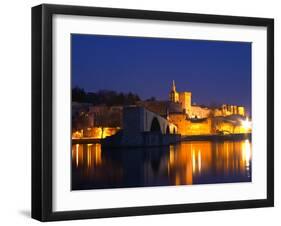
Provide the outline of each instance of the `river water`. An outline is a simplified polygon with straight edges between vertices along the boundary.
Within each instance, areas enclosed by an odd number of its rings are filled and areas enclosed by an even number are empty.
[[[103,150],[100,144],[76,144],[72,145],[72,190],[132,187],[157,186],[182,185],[222,183],[245,182],[251,182],[251,158],[252,154],[251,147],[251,142],[248,140],[241,141],[225,141],[221,142],[207,141],[190,141],[164,147],[124,149],[119,149]]]

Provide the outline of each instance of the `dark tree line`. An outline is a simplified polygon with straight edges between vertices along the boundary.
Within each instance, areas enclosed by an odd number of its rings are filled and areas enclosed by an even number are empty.
[[[124,93],[120,92],[120,93],[114,91],[106,90],[101,90],[97,92],[87,92],[83,89],[78,87],[76,87],[72,89],[72,101],[76,102],[85,103],[91,103],[94,105],[105,105],[109,106],[122,105],[133,105],[137,103],[135,102],[140,101],[140,100],[139,96],[130,92],[128,93]]]

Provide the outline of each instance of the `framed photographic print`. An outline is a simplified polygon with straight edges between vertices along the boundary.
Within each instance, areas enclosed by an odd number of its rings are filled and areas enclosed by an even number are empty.
[[[55,5],[43,5],[32,7],[32,217],[41,221],[63,220],[201,211],[274,206],[274,89],[274,19],[121,9]]]

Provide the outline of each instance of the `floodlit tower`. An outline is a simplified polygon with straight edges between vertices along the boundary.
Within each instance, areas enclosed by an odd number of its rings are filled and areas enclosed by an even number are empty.
[[[176,90],[175,81],[173,79],[172,87],[172,91],[175,92],[176,92]]]
[[[190,92],[180,92],[179,95],[179,103],[180,103],[182,108],[184,112],[185,113],[189,115],[193,114],[192,113],[191,107],[192,97],[192,93]]]
[[[176,87],[174,79],[172,85],[172,86],[169,97],[170,97],[170,101],[175,102],[179,102],[179,95],[177,91],[176,92]]]

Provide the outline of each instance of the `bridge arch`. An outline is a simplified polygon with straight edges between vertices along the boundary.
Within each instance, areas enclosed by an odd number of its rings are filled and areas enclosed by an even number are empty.
[[[157,118],[158,117],[154,117],[151,124],[150,131],[153,132],[161,132],[161,129],[160,124]]]

